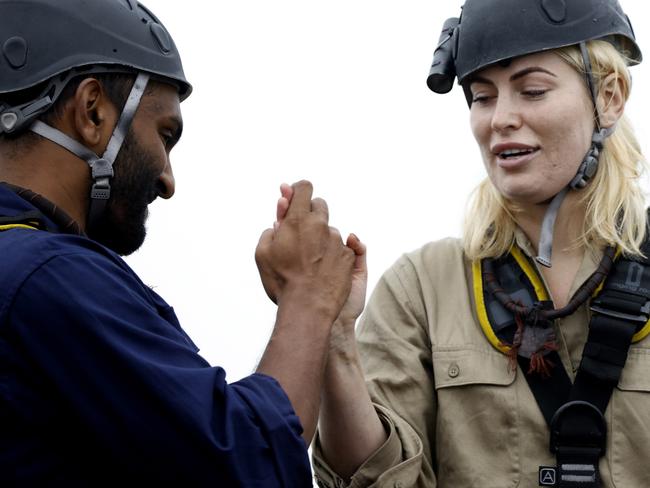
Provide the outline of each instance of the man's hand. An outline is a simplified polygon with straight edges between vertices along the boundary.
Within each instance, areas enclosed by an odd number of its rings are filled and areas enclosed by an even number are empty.
[[[278,220],[274,225],[274,229],[267,229],[262,235],[256,251],[256,260],[264,288],[271,299],[279,304],[287,293],[293,295],[298,294],[310,296],[312,304],[331,311],[334,319],[338,314],[350,291],[351,272],[355,261],[355,255],[353,250],[344,245],[337,230],[328,226],[328,207],[324,200],[317,198],[312,200],[312,184],[302,180],[291,187],[283,185],[281,190],[283,194],[278,203]]]
[[[256,251],[256,260],[266,293],[278,304],[278,313],[272,337],[259,364],[257,372],[272,376],[280,382],[303,426],[303,439],[309,445],[317,423],[322,381],[329,346],[331,329],[350,293],[352,269],[355,264],[355,252],[344,244],[337,230],[328,226],[328,206],[323,199],[312,199],[312,185],[303,180],[290,187],[283,185],[281,198],[278,204],[278,220],[272,229],[267,229],[262,235]]]
[[[362,243],[356,235],[350,234],[347,239],[346,246],[354,251],[355,257],[352,275],[351,289],[347,300],[336,321],[336,333],[347,332],[351,329],[353,335],[355,322],[364,309],[365,303],[367,284],[366,246]],[[293,187],[285,183],[280,186],[281,197],[278,200],[276,210],[276,220],[273,227],[276,232],[285,217],[293,196]],[[272,300],[274,296],[273,292],[268,289],[266,290]],[[271,281],[266,282],[271,285]]]

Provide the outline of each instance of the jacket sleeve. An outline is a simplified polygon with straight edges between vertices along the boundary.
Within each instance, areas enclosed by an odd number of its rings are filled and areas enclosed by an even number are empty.
[[[59,255],[39,267],[24,281],[14,297],[8,314],[9,333],[51,395],[52,407],[61,409],[60,419],[72,423],[71,431],[81,439],[90,439],[114,470],[136,471],[150,481],[181,482],[186,485],[241,486],[311,486],[311,473],[300,423],[286,395],[275,380],[267,376],[255,374],[232,384],[226,382],[224,369],[208,365],[179,326],[171,309],[146,288],[125,264],[97,253]]]
[[[389,435],[385,444],[369,457],[353,476],[348,486],[354,488],[422,487],[435,488],[437,484],[432,464],[432,453],[434,449],[436,408],[430,345],[427,324],[427,315],[416,272],[409,258],[405,256],[383,275],[372,294],[358,329],[358,340],[366,381],[372,401]],[[313,451],[316,476],[323,487],[347,486],[327,465],[326,456],[316,440]]]

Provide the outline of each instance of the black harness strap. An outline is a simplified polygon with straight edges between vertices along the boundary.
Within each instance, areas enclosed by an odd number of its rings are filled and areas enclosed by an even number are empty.
[[[592,303],[593,316],[590,322],[588,338],[584,348],[581,363],[572,386],[556,352],[549,353],[549,357],[557,366],[552,369],[550,377],[544,378],[537,374],[529,374],[528,359],[519,357],[518,361],[531,390],[549,426],[551,434],[550,449],[556,455],[558,466],[553,482],[542,483],[542,471],[549,467],[540,467],[540,485],[567,488],[597,488],[601,486],[598,465],[600,457],[605,453],[607,430],[604,414],[614,390],[620,378],[634,334],[644,326],[650,317],[650,263],[649,259],[635,260],[622,257],[616,263],[605,282],[602,291]],[[641,249],[647,257],[650,253],[650,243],[646,241]]]
[[[519,366],[524,373],[529,386],[548,425],[550,426],[554,415],[558,410],[568,399],[571,391],[572,385],[571,381],[564,368],[559,355],[556,351],[552,351],[546,356],[551,363],[555,366],[551,368],[549,377],[545,377],[539,374],[529,373],[530,369],[530,359],[522,356],[517,357]]]

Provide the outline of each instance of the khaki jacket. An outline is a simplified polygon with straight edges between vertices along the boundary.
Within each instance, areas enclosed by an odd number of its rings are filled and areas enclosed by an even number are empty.
[[[399,259],[383,276],[372,295],[358,330],[358,339],[369,392],[389,435],[388,441],[361,466],[348,485],[329,469],[317,441],[314,446],[314,467],[318,484],[329,487],[426,488],[498,488],[538,486],[539,465],[555,465],[555,458],[548,450],[549,430],[521,371],[512,371],[505,356],[488,343],[477,319],[472,288],[471,263],[465,258],[458,240],[447,239],[424,247]],[[650,339],[632,345],[618,386],[615,390],[606,413],[608,428],[607,452],[599,464],[604,488],[650,488]],[[567,372],[574,379],[586,339],[590,313],[586,304],[572,315],[557,321],[555,325],[560,357]],[[585,255],[571,290],[571,294],[593,273],[601,256]],[[530,256],[531,244],[520,234],[517,244]]]

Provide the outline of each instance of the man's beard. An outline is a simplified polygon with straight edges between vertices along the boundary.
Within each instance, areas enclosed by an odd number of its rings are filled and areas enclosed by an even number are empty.
[[[158,194],[157,187],[158,175],[155,169],[156,165],[153,157],[137,142],[132,130],[130,129],[114,164],[114,176],[111,180],[111,196],[102,215],[88,227],[88,236],[120,255],[129,255],[138,249],[144,241],[146,234],[145,222],[148,215],[148,205]]]

